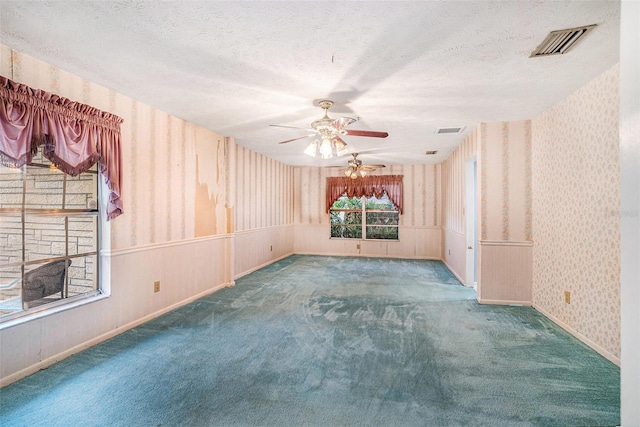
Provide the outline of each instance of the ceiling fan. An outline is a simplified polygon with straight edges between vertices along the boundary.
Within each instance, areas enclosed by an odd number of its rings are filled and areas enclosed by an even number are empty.
[[[337,119],[333,119],[328,116],[328,110],[334,103],[330,100],[321,100],[318,105],[325,111],[324,117],[311,123],[311,129],[306,129],[310,134],[279,142],[281,144],[287,143],[298,140],[314,136],[320,138],[314,140],[305,150],[305,154],[315,156],[319,153],[323,159],[329,158],[333,157],[334,150],[337,156],[347,154],[346,143],[341,137],[345,135],[384,138],[388,136],[387,132],[345,129],[346,127],[358,120],[350,117],[342,117]],[[291,128],[298,129],[304,129],[299,127],[280,125],[270,125],[270,126]]]
[[[344,173],[347,177],[354,179],[366,176],[370,172],[380,168],[384,168],[386,166],[381,164],[375,165],[363,165],[361,160],[357,159],[358,153],[352,153],[353,158],[348,161],[348,167],[345,168]]]

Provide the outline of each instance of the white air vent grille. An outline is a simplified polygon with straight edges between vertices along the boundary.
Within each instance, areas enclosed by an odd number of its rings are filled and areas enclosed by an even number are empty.
[[[552,31],[538,47],[531,53],[530,57],[537,57],[554,55],[567,53],[586,33],[596,26],[596,24],[592,25],[562,30]]]
[[[445,134],[460,133],[465,128],[463,127],[451,127],[447,128],[438,128],[435,133],[438,134]]]

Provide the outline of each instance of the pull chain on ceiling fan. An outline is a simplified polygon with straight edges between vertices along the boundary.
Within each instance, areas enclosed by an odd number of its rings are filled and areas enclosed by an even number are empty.
[[[357,120],[349,117],[342,117],[337,119],[333,119],[328,116],[328,109],[333,105],[333,101],[329,100],[321,100],[318,105],[324,110],[324,117],[311,123],[311,129],[305,129],[310,133],[307,135],[279,142],[281,144],[286,143],[314,136],[318,137],[305,149],[304,153],[314,157],[320,154],[322,159],[327,159],[333,157],[333,155],[341,156],[348,153],[346,146],[346,142],[340,137],[345,135],[384,138],[388,136],[387,132],[360,130],[354,130],[344,129]],[[297,127],[282,125],[270,125],[270,126],[301,129]]]

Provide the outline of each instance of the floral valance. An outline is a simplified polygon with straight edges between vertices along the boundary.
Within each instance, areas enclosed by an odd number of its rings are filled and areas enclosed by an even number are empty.
[[[37,89],[33,89],[0,76],[0,163],[6,166],[20,167],[30,162],[40,145],[44,145],[43,154],[64,173],[74,176],[86,171],[98,161],[103,175],[110,191],[107,218],[111,220],[122,213],[120,131],[120,127],[123,120],[117,116],[77,102]]]
[[[347,197],[370,197],[374,196],[380,198],[386,192],[387,196],[395,205],[399,210],[403,214],[403,175],[378,175],[374,176],[368,176],[355,179],[348,177],[327,177],[326,204],[326,212],[328,212],[335,201],[339,199],[342,195],[346,193]]]

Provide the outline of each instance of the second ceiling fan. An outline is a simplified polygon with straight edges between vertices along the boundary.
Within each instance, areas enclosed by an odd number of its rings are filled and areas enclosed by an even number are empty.
[[[342,168],[346,176],[354,179],[361,177],[365,177],[368,173],[377,169],[386,167],[382,164],[372,165],[364,165],[361,160],[357,159],[358,153],[352,153],[353,158],[348,161],[348,165],[346,168]]]
[[[328,109],[333,105],[333,101],[329,100],[321,100],[318,105],[325,110],[324,117],[311,123],[311,129],[304,129],[311,133],[306,135],[279,142],[281,144],[287,143],[314,136],[320,139],[315,139],[305,150],[305,154],[315,156],[319,153],[322,158],[324,159],[333,157],[334,151],[337,156],[347,154],[346,143],[341,137],[345,135],[384,138],[388,136],[388,132],[346,129],[346,127],[358,120],[348,117],[341,117],[337,119],[333,119],[328,116]],[[303,129],[298,127],[281,125],[271,125],[269,126]]]

